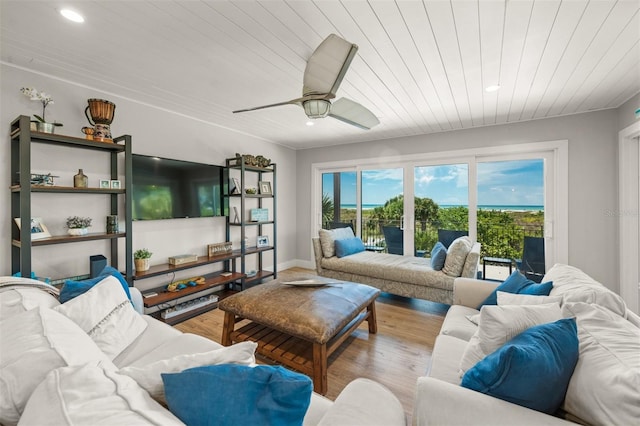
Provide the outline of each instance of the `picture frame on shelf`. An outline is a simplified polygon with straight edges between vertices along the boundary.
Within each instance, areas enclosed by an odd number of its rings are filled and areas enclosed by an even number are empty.
[[[121,189],[121,181],[119,180],[112,180],[111,179],[110,184],[111,189]]]
[[[230,190],[230,194],[233,195],[241,194],[241,186],[238,178],[231,178],[232,184],[233,186]]]
[[[42,219],[43,218],[35,217],[30,220],[31,239],[36,240],[51,237],[51,235],[48,230]],[[21,222],[20,218],[14,218],[14,220],[17,225],[19,230],[21,230]]]
[[[257,236],[256,244],[257,248],[264,248],[269,246],[269,237],[267,236]]]
[[[269,210],[265,208],[252,208],[254,209],[250,209],[250,221],[253,222],[264,222],[268,221],[268,214]]]
[[[238,224],[240,223],[240,218],[237,207],[235,206],[233,206],[234,214],[233,223]]]
[[[100,179],[99,182],[99,187],[102,189],[110,189],[111,187],[111,181],[106,179]]]
[[[267,181],[259,181],[259,193],[263,195],[273,195],[271,186],[271,182]]]

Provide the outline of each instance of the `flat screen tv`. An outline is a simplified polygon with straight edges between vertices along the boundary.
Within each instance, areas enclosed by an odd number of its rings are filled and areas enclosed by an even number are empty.
[[[228,214],[228,208],[223,197],[223,183],[228,181],[227,177],[228,171],[222,166],[149,156],[132,154],[132,172],[132,220],[149,220],[224,216]]]

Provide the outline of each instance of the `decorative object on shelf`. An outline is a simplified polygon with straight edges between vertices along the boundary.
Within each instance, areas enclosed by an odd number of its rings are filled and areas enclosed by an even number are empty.
[[[263,222],[268,221],[268,209],[264,208],[253,208],[255,209],[250,209],[250,221],[253,222]]]
[[[95,130],[93,127],[89,127],[85,126],[86,127],[82,127],[81,131],[85,134],[85,138],[92,141],[94,139],[93,136],[95,132]]]
[[[236,152],[236,165],[240,165],[242,160],[240,159],[244,158],[244,163],[247,165],[266,168],[271,164],[271,160],[266,158],[261,155],[254,156],[249,154],[242,155]]]
[[[232,178],[232,182],[233,186],[230,191],[230,194],[234,195],[235,194],[240,194],[241,192],[241,186],[239,180],[236,178]]]
[[[118,220],[118,216],[116,215],[107,215],[106,218],[106,232],[111,234],[112,233],[118,233],[119,231]]]
[[[171,265],[176,266],[188,263],[195,262],[198,260],[198,256],[195,254],[181,254],[183,255],[178,255],[169,257],[167,262]]]
[[[240,219],[237,207],[233,205],[234,215],[233,223],[239,224],[240,223]]]
[[[139,249],[134,252],[134,259],[135,267],[136,271],[147,271],[150,266],[149,260],[153,253],[144,247],[143,249]]]
[[[20,89],[23,94],[33,100],[41,102],[42,106],[42,116],[34,114],[36,120],[32,120],[32,127],[35,123],[35,130],[39,132],[49,133],[53,134],[55,127],[63,126],[63,124],[55,122],[51,123],[46,122],[45,115],[46,107],[50,104],[54,104],[52,97],[44,92],[38,92],[36,88],[24,87]]]
[[[74,175],[74,187],[77,188],[87,188],[88,186],[88,177],[83,173],[83,169],[79,169],[78,174]]]
[[[259,190],[260,194],[267,195],[272,195],[271,183],[267,181],[259,181]]]
[[[257,194],[257,189],[252,187],[248,188],[246,188],[245,191],[246,194],[253,195]]]
[[[227,254],[232,252],[232,242],[220,242],[222,243],[207,244],[207,251],[209,257],[218,255]]]
[[[94,126],[94,132],[93,139],[97,141],[106,142],[113,142],[110,127],[114,117],[115,108],[115,104],[107,100],[91,98],[93,99],[88,99],[88,105],[85,109],[85,115],[91,125]],[[89,116],[88,111],[91,115],[91,119]]]
[[[30,176],[30,181],[31,185],[50,186],[54,186],[54,182],[53,178],[56,178],[60,176],[54,176],[50,173],[46,174],[33,174],[33,172]]]
[[[111,187],[111,180],[101,179],[99,181],[99,187],[102,189],[110,189]]]
[[[261,248],[268,247],[269,245],[269,237],[267,236],[258,236],[257,238],[257,242],[256,244],[257,248]]]
[[[31,240],[36,240],[51,237],[49,232],[41,218],[37,217],[38,218],[31,218],[30,222],[30,226]],[[21,223],[20,218],[14,218],[14,220],[17,225],[19,230],[21,230]]]
[[[92,218],[84,217],[75,216],[66,218],[66,225],[68,229],[68,234],[74,236],[86,235],[88,232],[88,227],[90,227],[92,222]]]
[[[111,180],[110,183],[110,188],[113,189],[121,189],[121,181],[119,180]]]

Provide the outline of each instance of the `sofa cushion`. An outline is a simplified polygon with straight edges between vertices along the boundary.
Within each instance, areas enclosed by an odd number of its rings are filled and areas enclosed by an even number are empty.
[[[499,348],[512,338],[529,328],[533,326],[556,321],[562,318],[562,312],[558,304],[546,304],[544,305],[513,305],[503,306],[489,305],[483,306],[480,312],[480,319],[477,331],[470,339],[460,364],[460,370],[464,373],[485,357]]]
[[[583,302],[596,304],[602,306],[623,317],[626,318],[626,305],[622,297],[607,288],[603,285],[592,278],[580,269],[564,264],[555,264],[547,273],[543,278],[543,281],[553,281],[553,288],[550,295],[558,295],[562,296],[564,302]]]
[[[37,307],[51,308],[60,304],[54,296],[37,288],[31,288],[27,286],[22,286],[4,290],[0,294],[0,320],[7,318]]]
[[[446,247],[441,242],[437,242],[433,247],[431,253],[431,267],[435,270],[442,270],[446,261],[447,251]]]
[[[255,363],[255,350],[258,344],[254,342],[241,342],[234,345],[202,353],[195,353],[179,355],[142,366],[132,366],[121,368],[118,372],[132,378],[156,400],[162,403],[166,403],[165,399],[164,388],[161,374],[168,373],[176,373],[190,368],[208,365],[227,364],[238,364],[249,365]]]
[[[78,324],[110,359],[114,359],[119,354],[145,330],[147,324],[135,310],[124,292],[120,283],[115,277],[109,275],[87,291],[59,306],[53,308]]]
[[[446,259],[442,271],[446,274],[453,277],[457,277],[461,276],[468,253],[470,252],[473,245],[471,241],[468,237],[464,236],[456,239],[452,242],[447,251]]]
[[[549,281],[539,284],[525,277],[520,271],[516,270],[487,297],[478,308],[479,310],[482,305],[497,305],[497,293],[498,291],[521,294],[548,296],[553,287],[553,283]]]
[[[533,305],[553,303],[560,305],[562,302],[562,296],[544,296],[524,294],[517,294],[501,291],[497,291],[497,303],[499,306],[510,305]]]
[[[120,272],[111,266],[106,266],[97,277],[87,279],[78,281],[70,280],[66,280],[60,292],[59,299],[60,303],[64,303],[84,293],[100,282],[105,278],[109,276],[116,278],[121,285],[128,299],[131,300],[131,296],[127,282]]]
[[[468,278],[477,278],[477,274],[479,262],[480,254],[480,244],[475,242],[472,247],[467,256],[464,263],[463,269],[460,276]]]
[[[575,318],[569,318],[532,327],[519,334],[466,372],[462,379],[461,386],[548,414],[554,414],[560,407],[578,359],[578,339]],[[589,392],[588,387],[582,390]]]
[[[461,305],[451,305],[446,315],[439,334],[454,336],[467,342],[476,333],[477,329],[477,322],[473,323],[467,318],[470,316],[479,315],[479,310]]]
[[[433,350],[426,375],[452,384],[459,385],[462,377],[459,371],[460,361],[465,351],[468,342],[453,336],[440,334],[436,338]]]
[[[322,229],[319,230],[319,236],[321,244],[323,255],[325,258],[329,258],[335,256],[335,240],[355,237],[355,236],[351,227],[347,227],[345,228],[339,228],[330,230]]]
[[[0,335],[2,339],[0,346],[0,423],[6,426],[16,424],[32,392],[50,371],[59,367],[89,363],[100,364],[115,371],[115,367],[96,345],[76,324],[56,311],[45,308],[36,308],[0,321]]]
[[[210,419],[215,419],[215,425],[234,425],[242,424],[265,425],[300,425],[308,408],[312,391],[312,383],[310,377],[290,371],[281,366],[272,366],[260,365],[253,367],[227,364],[193,368],[179,373],[162,375],[168,407],[175,415],[188,425],[210,424]],[[218,394],[222,391],[233,398],[233,403],[229,404],[229,398],[211,397]]]
[[[20,422],[26,425],[52,425],[61,426],[84,425],[100,426],[123,425],[183,425],[178,419],[154,400],[130,378],[89,364],[83,366],[63,367],[52,371],[36,388],[26,406]]]
[[[618,315],[601,306],[582,303],[564,303],[563,308],[564,316],[575,316],[577,320],[580,350],[578,362],[568,387],[564,406],[565,410],[587,424],[599,424],[626,425],[637,424],[640,417],[640,329]]]
[[[339,239],[335,241],[335,253],[338,258],[365,251],[364,245],[361,239],[357,237],[351,237],[349,238]]]

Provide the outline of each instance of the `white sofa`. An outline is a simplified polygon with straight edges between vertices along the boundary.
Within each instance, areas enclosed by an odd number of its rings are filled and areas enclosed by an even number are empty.
[[[116,316],[136,315],[117,325],[125,329],[114,339],[106,335],[114,329],[99,336],[92,328],[90,337],[82,331],[83,326],[76,315],[77,327],[57,311],[61,306],[56,297],[56,289],[33,280],[0,276],[0,327],[2,331],[0,355],[0,425],[9,426],[19,420],[21,424],[89,424],[93,425],[132,424],[182,424],[169,410],[151,397],[160,377],[150,378],[141,373],[151,366],[171,371],[164,360],[181,360],[184,366],[193,364],[200,357],[204,363],[213,358],[212,363],[235,362],[253,364],[255,343],[246,342],[250,347],[236,345],[226,348],[215,342],[197,335],[184,333],[153,318],[139,313],[142,299],[136,288],[130,288],[136,313],[125,298],[101,323],[109,322]],[[406,424],[404,410],[397,398],[386,387],[367,379],[357,379],[349,384],[334,401],[314,393],[304,419],[304,425],[359,424]],[[112,359],[100,348],[116,346],[125,341],[129,329],[138,327],[144,330]],[[92,299],[92,305],[81,307],[90,316],[102,309],[104,296]],[[23,337],[30,333],[51,341],[39,342]],[[222,390],[211,398],[225,397],[232,404],[233,399]],[[40,318],[42,323],[26,324],[30,318]],[[16,347],[26,348],[18,353]]]
[[[628,310],[620,297],[578,269],[567,265],[557,264],[548,271],[542,282],[553,281],[553,288],[549,296],[559,296],[563,317],[576,317],[579,343],[579,358],[570,380],[561,411],[553,416],[480,393],[461,386],[461,361],[473,336],[478,336],[478,327],[469,318],[477,320],[478,307],[499,283],[463,278],[456,279],[454,287],[454,304],[450,307],[435,345],[428,374],[418,379],[414,404],[413,425],[511,425],[600,424],[615,425],[638,424],[640,416],[640,317]]]

